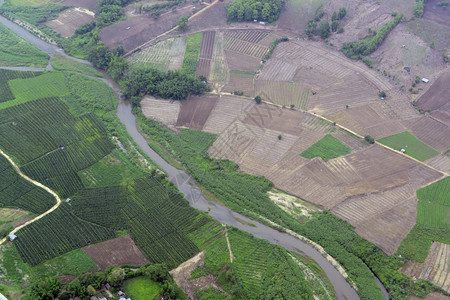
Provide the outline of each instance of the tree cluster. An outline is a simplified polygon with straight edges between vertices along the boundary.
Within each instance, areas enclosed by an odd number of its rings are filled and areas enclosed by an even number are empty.
[[[205,82],[198,78],[186,74],[179,71],[169,71],[165,73],[156,69],[136,69],[128,73],[124,76],[122,85],[124,90],[125,97],[132,100],[133,104],[137,105],[143,95],[148,94],[167,99],[182,100],[187,98],[189,94],[199,95],[209,91],[209,87]]]
[[[160,3],[156,3],[150,6],[143,6],[141,5],[139,10],[142,11],[149,12],[151,16],[155,19],[159,17],[161,13],[168,10],[169,8],[176,9],[176,6],[183,4],[187,1],[185,0],[173,0],[169,1]]]
[[[136,269],[132,266],[114,267],[110,266],[103,272],[90,273],[81,275],[70,282],[66,284],[62,284],[58,279],[50,277],[39,280],[31,284],[30,295],[33,299],[52,300],[57,296],[61,300],[68,300],[77,297],[83,298],[96,295],[97,290],[101,288],[103,284],[108,283],[114,287],[120,287],[124,280],[140,276],[147,276],[152,280],[162,284],[162,295],[168,299],[187,299],[182,291],[175,283],[165,266],[158,264],[152,264],[150,265],[141,267]]]
[[[120,20],[124,14],[124,10],[123,7],[135,0],[99,0],[97,8],[97,23],[100,28],[103,28]]]
[[[282,9],[284,5],[284,0],[235,0],[226,6],[226,16],[228,22],[238,22],[251,21],[255,20],[269,22],[275,22],[279,17]]]
[[[404,14],[400,14],[390,21],[385,24],[372,36],[370,36],[358,42],[353,42],[345,43],[341,49],[346,56],[353,59],[357,59],[362,56],[367,55],[375,51],[383,41],[390,31],[404,18]]]
[[[344,7],[340,8],[339,11],[333,12],[331,19],[331,26],[327,19],[322,19],[324,15],[322,4],[316,11],[314,19],[310,19],[307,23],[307,26],[304,32],[310,39],[313,35],[317,34],[324,38],[328,38],[330,32],[334,32],[338,31],[339,33],[343,31],[342,27],[339,27],[340,23],[339,21],[343,19],[346,15],[347,11]],[[317,26],[317,22],[319,22],[319,26]]]
[[[426,0],[415,0],[414,5],[414,13],[413,13],[415,17],[420,18],[422,17],[424,11],[425,1]]]

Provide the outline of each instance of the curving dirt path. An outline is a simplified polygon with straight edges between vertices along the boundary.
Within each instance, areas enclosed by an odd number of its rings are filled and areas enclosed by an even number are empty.
[[[20,176],[26,180],[39,187],[42,188],[55,197],[56,201],[56,204],[51,208],[47,211],[40,215],[15,228],[4,238],[0,240],[0,245],[4,243],[10,235],[15,233],[22,228],[34,222],[55,210],[61,204],[61,200],[59,196],[52,190],[46,186],[32,179],[23,173],[21,171],[19,168],[9,156],[4,152],[0,149],[0,153],[8,160],[15,169]]]

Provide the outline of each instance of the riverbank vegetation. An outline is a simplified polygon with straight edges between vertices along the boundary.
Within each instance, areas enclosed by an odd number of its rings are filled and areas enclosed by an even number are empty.
[[[4,25],[0,23],[0,65],[15,66],[45,67],[47,66],[49,57],[48,54],[43,52],[26,41],[13,32]]]

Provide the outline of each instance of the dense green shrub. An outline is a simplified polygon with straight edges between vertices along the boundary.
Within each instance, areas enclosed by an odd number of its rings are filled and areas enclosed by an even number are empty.
[[[403,14],[395,16],[396,17],[382,26],[377,32],[374,36],[370,36],[358,42],[354,42],[344,43],[344,44],[341,50],[348,57],[353,59],[357,59],[362,56],[370,54],[376,50],[381,44],[390,31],[404,18]]]
[[[425,2],[425,0],[415,0],[414,5],[414,16],[418,18],[421,18],[423,14],[424,10]]]
[[[253,0],[235,0],[226,6],[226,12],[227,22],[238,22],[258,20],[259,21],[274,22],[278,19],[285,2],[282,0],[259,0],[261,1]]]
[[[263,63],[267,61],[270,57],[275,48],[278,44],[282,42],[286,42],[290,40],[289,39],[288,37],[282,37],[274,40],[269,48],[269,49],[262,59]]]

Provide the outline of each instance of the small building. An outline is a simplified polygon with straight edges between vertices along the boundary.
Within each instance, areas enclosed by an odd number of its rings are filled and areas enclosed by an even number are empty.
[[[125,296],[125,293],[123,291],[119,291],[118,290],[117,295],[121,297]]]
[[[69,198],[68,198],[66,199],[66,203],[68,203],[72,200]]]
[[[425,78],[422,78],[422,82],[427,83],[429,82],[429,79]]]
[[[13,241],[17,239],[17,236],[15,234],[11,234],[9,237],[10,241]]]
[[[256,23],[259,21],[255,19],[254,18],[253,22]]]
[[[259,24],[264,25],[265,25],[265,22],[261,21],[260,20]]]
[[[403,153],[407,152],[406,151],[406,150],[402,148],[401,151]]]

